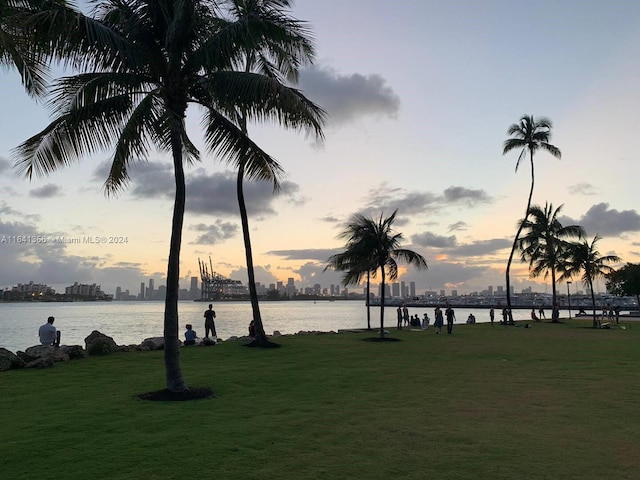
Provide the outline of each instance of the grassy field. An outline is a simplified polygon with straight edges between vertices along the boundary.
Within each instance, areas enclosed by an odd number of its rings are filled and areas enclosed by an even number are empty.
[[[56,364],[53,369],[12,371],[0,373],[0,414],[1,418],[0,479],[173,479],[195,477],[226,479],[511,479],[637,479],[640,471],[640,323],[609,330],[592,330],[588,319],[567,321],[557,325],[536,322],[531,329],[484,324],[456,326],[453,335],[390,330],[398,342],[373,343],[365,340],[373,335],[367,332],[279,338],[281,349],[257,350],[230,342],[211,348],[183,348],[182,365],[189,386],[213,388],[216,398],[189,402],[152,402],[140,400],[135,395],[164,388],[163,352],[129,353]]]

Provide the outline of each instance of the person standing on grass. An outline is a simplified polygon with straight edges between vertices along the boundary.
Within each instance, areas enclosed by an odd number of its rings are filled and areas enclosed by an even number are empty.
[[[434,315],[435,319],[434,321],[434,325],[436,332],[436,334],[439,334],[444,323],[442,310],[441,310],[439,306],[436,306],[434,310]]]
[[[455,319],[455,315],[454,311],[451,307],[449,305],[445,311],[445,313],[447,320],[447,332],[448,334],[452,334],[453,322],[454,324]]]
[[[212,308],[212,304],[209,304],[208,309],[204,312],[205,324],[205,338],[209,338],[209,332],[212,336],[217,337],[214,320],[216,317],[216,313]]]
[[[491,326],[493,326],[494,322],[494,318],[495,314],[494,309],[492,306],[489,313]]]
[[[402,330],[402,327],[403,315],[401,306],[398,306],[397,311],[397,328],[398,330]]]
[[[544,307],[541,305],[539,308],[539,317],[540,319],[545,318],[546,320],[545,310],[544,312]]]
[[[405,304],[405,306],[403,306],[403,314],[404,324],[407,326],[409,326],[409,314],[408,309]]]

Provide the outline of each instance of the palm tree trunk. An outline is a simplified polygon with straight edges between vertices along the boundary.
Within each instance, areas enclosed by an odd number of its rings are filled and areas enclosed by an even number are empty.
[[[511,306],[510,270],[511,265],[514,253],[517,246],[518,240],[524,225],[528,217],[531,204],[535,180],[534,172],[533,151],[530,152],[531,174],[531,184],[525,215],[522,221],[521,221],[515,237],[509,257],[506,270],[507,306],[508,310],[509,322],[510,325],[514,325],[514,323]]]
[[[255,281],[255,275],[253,262],[251,242],[248,221],[248,217],[243,190],[244,169],[245,165],[242,163],[239,168],[237,179],[237,196],[240,213],[245,251],[248,279],[248,284],[253,316],[255,327],[255,340],[249,345],[262,347],[273,346],[275,345],[267,339],[260,313],[258,296]]]
[[[367,330],[371,330],[370,308],[370,272],[367,272],[367,280],[366,295],[367,317]]]
[[[182,233],[186,196],[185,179],[182,158],[182,143],[179,127],[173,126],[171,134],[171,143],[174,168],[175,184],[176,188],[172,224],[172,228],[168,261],[164,319],[164,352],[166,383],[168,391],[181,392],[188,389],[181,370],[178,334],[179,321],[178,317],[179,265]]]
[[[384,317],[385,295],[385,274],[384,265],[381,268],[381,291],[380,314],[380,338],[384,340]]]
[[[552,265],[551,269],[552,287],[552,322],[555,323],[559,323],[558,313],[554,316],[555,309],[557,305],[557,293],[556,282],[555,269]]]
[[[593,285],[591,277],[588,277],[588,282],[591,293],[592,304],[593,312],[593,323],[592,327],[596,329],[598,325],[597,322],[597,316],[596,307],[595,296],[593,288]]]

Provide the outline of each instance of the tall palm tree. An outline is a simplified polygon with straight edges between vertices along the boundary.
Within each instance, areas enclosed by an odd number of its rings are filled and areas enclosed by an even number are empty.
[[[96,23],[87,26],[77,43],[92,48],[95,54],[89,57],[82,56],[85,71],[77,75],[59,79],[55,83],[50,104],[56,115],[51,125],[16,148],[17,165],[27,176],[44,175],[100,150],[113,149],[111,169],[105,184],[107,194],[117,193],[127,185],[129,163],[147,157],[153,149],[171,153],[176,185],[167,273],[164,324],[166,385],[169,391],[179,392],[188,390],[179,362],[178,317],[179,267],[186,194],[184,163],[199,160],[200,153],[190,140],[185,124],[187,106],[194,103],[203,110],[204,139],[207,150],[237,165],[244,163],[247,178],[274,181],[281,173],[281,166],[247,137],[237,125],[237,111],[244,111],[250,119],[275,122],[285,126],[313,131],[316,127],[317,107],[303,97],[300,93],[265,75],[234,70],[234,61],[249,42],[221,19],[218,4],[207,0],[104,0],[95,9]]]
[[[531,182],[525,215],[518,228],[507,263],[506,272],[507,306],[509,314],[509,323],[514,324],[511,309],[510,269],[514,253],[517,247],[519,237],[524,224],[528,216],[534,189],[535,178],[534,169],[534,156],[537,151],[542,150],[546,151],[558,159],[562,156],[559,149],[550,143],[552,124],[550,120],[544,117],[536,119],[532,116],[528,115],[523,115],[519,122],[510,126],[506,133],[511,137],[505,140],[503,147],[503,155],[515,149],[521,149],[515,168],[516,173],[522,159],[526,157],[528,151],[530,160],[531,172]]]
[[[583,228],[577,225],[563,226],[558,219],[563,206],[554,209],[552,204],[546,203],[544,209],[536,205],[530,207],[528,219],[523,221],[523,236],[519,239],[518,246],[521,251],[521,260],[529,262],[530,274],[534,278],[544,275],[545,280],[551,273],[552,293],[552,305],[557,306],[556,275],[563,259],[563,254],[567,247],[568,241],[575,238],[580,239],[585,235]],[[552,321],[558,322],[557,315]]]
[[[609,255],[601,256],[596,247],[596,243],[601,239],[597,234],[590,244],[586,239],[580,243],[572,243],[567,251],[562,275],[560,280],[571,279],[571,278],[581,276],[584,286],[590,290],[593,310],[593,328],[598,328],[597,320],[595,296],[593,285],[593,281],[598,278],[604,277],[613,272],[613,268],[606,264],[611,263],[619,262],[620,258],[615,255]]]
[[[380,329],[380,338],[384,339],[384,316],[386,277],[392,280],[397,279],[398,267],[396,260],[401,260],[420,269],[427,269],[428,266],[423,256],[411,250],[400,248],[400,242],[403,237],[401,233],[396,233],[392,228],[397,212],[396,209],[390,217],[384,218],[382,213],[377,221],[360,214],[354,214],[341,236],[347,239],[343,268],[347,272],[344,281],[354,281],[369,273],[375,278],[379,269],[381,278]]]
[[[241,50],[240,68],[247,72],[257,72],[284,83],[295,83],[298,79],[298,69],[300,65],[311,63],[314,55],[314,49],[309,30],[305,23],[291,17],[288,13],[293,4],[293,0],[227,0],[233,28],[240,32],[247,41],[247,46]],[[255,327],[255,340],[249,345],[265,347],[274,346],[267,338],[260,311],[255,279],[252,250],[247,211],[244,194],[245,163],[240,160],[237,177],[237,195],[244,242],[248,276],[248,284]],[[315,133],[318,138],[322,138],[322,126],[324,113],[318,109],[316,118],[312,119],[315,123]],[[244,134],[248,136],[247,113],[241,110],[239,114],[239,124]],[[278,191],[280,186],[276,179],[273,190]]]

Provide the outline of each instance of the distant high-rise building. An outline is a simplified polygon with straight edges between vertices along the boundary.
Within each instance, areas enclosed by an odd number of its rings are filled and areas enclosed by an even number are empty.
[[[392,287],[392,296],[396,298],[400,297],[400,284],[396,282],[391,285]]]
[[[493,287],[491,284],[488,288],[488,291],[489,295],[493,295],[494,291],[493,293]]]
[[[504,287],[502,286],[498,286],[497,289],[497,293],[499,294],[503,294],[504,292]]]
[[[458,291],[456,290],[452,290],[451,295],[453,297],[457,297],[458,295]]]
[[[405,297],[409,295],[407,295],[407,291],[404,280],[401,282],[400,283],[400,293],[401,297]]]
[[[191,277],[191,281],[189,293],[189,299],[194,300],[199,298],[200,297],[199,293],[198,284],[198,277]]]
[[[141,282],[140,287],[139,299],[143,300],[144,298],[145,300],[145,283],[143,282]]]
[[[120,286],[116,287],[115,299],[118,300],[120,300],[122,295],[122,291]]]
[[[445,295],[445,290],[443,289],[441,290],[440,291],[440,296],[444,297]]]
[[[409,285],[410,296],[413,297],[417,296],[416,295],[416,285],[414,281],[411,281]]]

